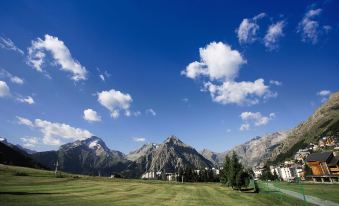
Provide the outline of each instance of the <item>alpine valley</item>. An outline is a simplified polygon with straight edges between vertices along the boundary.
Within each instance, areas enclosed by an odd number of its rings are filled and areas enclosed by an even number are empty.
[[[175,172],[181,169],[190,168],[196,169],[217,167],[221,165],[226,155],[233,151],[237,153],[243,165],[250,168],[270,162],[278,162],[290,157],[302,146],[304,146],[313,141],[317,141],[321,136],[334,134],[338,134],[339,116],[339,92],[336,92],[304,122],[299,125],[295,128],[288,131],[282,131],[255,137],[248,141],[222,153],[218,153],[205,149],[199,153],[192,147],[184,143],[178,138],[174,136],[169,137],[159,144],[145,144],[140,148],[127,154],[108,148],[103,140],[95,136],[63,145],[56,151],[37,152],[25,149],[19,145],[13,145],[9,143],[2,137],[0,143],[1,148],[0,159],[2,163],[33,167],[45,167],[51,169],[55,168],[57,162],[60,170],[67,172],[91,175],[96,175],[109,176],[113,174],[118,174],[128,178],[139,178],[146,172],[150,171]]]

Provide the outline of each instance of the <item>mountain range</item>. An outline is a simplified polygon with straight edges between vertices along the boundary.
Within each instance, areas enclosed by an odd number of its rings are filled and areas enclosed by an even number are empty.
[[[206,149],[202,150],[201,153],[204,157],[212,162],[217,165],[221,165],[224,160],[226,155],[228,155],[233,151],[238,155],[243,165],[250,168],[257,166],[269,159],[271,154],[275,147],[277,147],[281,142],[287,138],[289,132],[274,132],[276,133],[267,134],[263,136],[258,136],[242,144],[238,145],[231,149],[227,151],[221,153],[217,153]]]
[[[218,153],[205,149],[199,153],[192,147],[184,143],[178,138],[174,136],[169,137],[159,144],[145,144],[140,148],[126,155],[121,152],[109,149],[103,140],[95,136],[63,145],[56,151],[37,152],[25,149],[20,146],[16,146],[9,143],[3,138],[0,139],[1,146],[0,155],[1,163],[15,162],[11,156],[20,157],[20,165],[26,157],[31,166],[42,165],[53,170],[57,162],[60,170],[68,172],[95,175],[101,175],[108,176],[115,173],[119,173],[125,177],[134,178],[139,178],[144,173],[150,171],[176,172],[181,169],[190,168],[199,169],[209,167],[209,168],[221,165],[226,155],[233,151],[238,154],[242,163],[247,167],[252,167],[269,163],[278,163],[292,156],[297,150],[306,146],[312,142],[317,142],[322,136],[331,135],[339,136],[339,92],[332,94],[328,101],[322,105],[304,122],[289,131],[277,132],[256,137],[225,152]]]
[[[56,151],[38,152],[31,155],[34,160],[50,168],[54,168],[57,161],[61,170],[69,172],[93,175],[101,175],[108,176],[114,173],[120,173],[127,177],[140,177],[145,171],[155,171],[174,172],[188,167],[191,168],[199,168],[212,167],[213,165],[210,161],[205,158],[193,148],[185,144],[175,136],[168,137],[162,144],[144,144],[141,148],[126,155],[118,151],[110,150],[106,145],[103,140],[94,136],[81,141],[80,140],[63,145]]]

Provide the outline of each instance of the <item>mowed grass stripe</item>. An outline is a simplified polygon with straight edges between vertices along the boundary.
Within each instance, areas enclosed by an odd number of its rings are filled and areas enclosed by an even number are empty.
[[[65,178],[55,178],[52,172],[47,174],[38,170],[25,169],[25,171],[29,171],[31,176],[14,176],[14,173],[21,169],[17,167],[6,170],[0,164],[0,205],[3,206],[11,205],[15,206],[20,205],[30,206],[51,205],[55,206],[64,205],[80,206],[103,205],[116,205],[120,206],[129,205],[181,205],[185,206],[190,205],[290,205],[302,205],[301,201],[289,198],[285,196],[283,201],[273,196],[266,193],[252,194],[248,194],[235,191],[216,183],[211,184],[195,183],[171,183],[159,181],[128,180],[91,177],[83,176],[79,178],[73,178],[69,176]],[[44,176],[39,176],[42,172]]]

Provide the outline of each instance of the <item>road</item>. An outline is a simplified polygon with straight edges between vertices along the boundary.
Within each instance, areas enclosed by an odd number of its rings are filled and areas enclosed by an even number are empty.
[[[307,202],[321,206],[339,206],[339,204],[328,200],[320,199],[320,198],[308,195],[305,195],[305,198]],[[284,189],[283,189],[276,187],[271,183],[268,184],[271,189],[280,191],[285,194],[302,200],[304,199],[303,194],[296,192]]]

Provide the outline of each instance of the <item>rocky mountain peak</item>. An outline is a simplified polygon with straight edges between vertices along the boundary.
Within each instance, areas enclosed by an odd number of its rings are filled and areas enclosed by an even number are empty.
[[[168,145],[172,145],[185,146],[185,147],[188,146],[184,144],[180,139],[173,135],[169,137],[164,141],[164,144]]]
[[[95,151],[97,155],[100,155],[104,153],[108,154],[112,152],[110,150],[106,145],[105,143],[101,138],[94,136],[91,137],[83,140],[78,140],[74,142],[65,144],[61,146],[60,145],[60,150],[68,151],[76,148],[82,148],[82,149]]]

